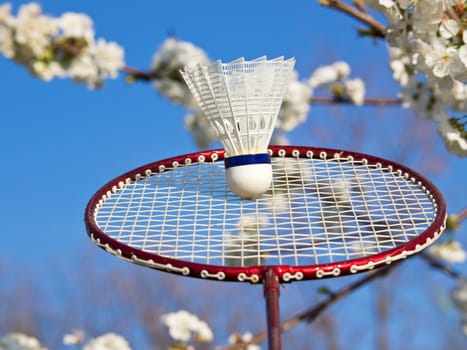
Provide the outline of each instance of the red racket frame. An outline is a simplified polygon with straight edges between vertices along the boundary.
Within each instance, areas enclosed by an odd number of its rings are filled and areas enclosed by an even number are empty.
[[[205,161],[220,161],[224,159],[225,151],[221,149],[198,152],[166,159],[145,165],[121,175],[109,182],[96,192],[88,203],[85,213],[85,222],[88,235],[97,245],[112,254],[131,262],[167,272],[205,279],[257,283],[264,280],[265,272],[272,270],[277,277],[279,282],[290,282],[294,280],[307,280],[341,276],[371,270],[406,258],[420,251],[432,243],[445,230],[446,208],[444,199],[438,189],[428,180],[423,176],[404,166],[394,162],[370,155],[342,150],[297,146],[270,146],[269,150],[272,157],[291,157],[329,159],[333,158],[337,160],[350,159],[367,162],[378,167],[389,168],[409,181],[417,184],[428,193],[437,207],[437,211],[433,222],[422,234],[400,246],[371,256],[344,261],[323,264],[302,266],[272,265],[241,267],[231,267],[196,263],[174,259],[139,250],[121,243],[107,236],[97,225],[94,220],[94,214],[99,202],[115,191],[126,182],[134,181],[169,168]]]

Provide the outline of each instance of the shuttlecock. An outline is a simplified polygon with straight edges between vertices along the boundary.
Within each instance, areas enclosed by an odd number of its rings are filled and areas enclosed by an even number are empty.
[[[272,181],[272,169],[270,157],[267,148],[274,129],[279,111],[295,62],[293,58],[286,60],[282,56],[268,61],[266,57],[261,57],[247,62],[243,57],[225,64],[218,60],[211,66],[197,65],[193,67],[185,67],[181,73],[188,86],[200,107],[217,133],[219,139],[226,151],[225,165],[226,171],[226,181],[232,191],[241,197],[249,199],[257,197],[267,191]]]

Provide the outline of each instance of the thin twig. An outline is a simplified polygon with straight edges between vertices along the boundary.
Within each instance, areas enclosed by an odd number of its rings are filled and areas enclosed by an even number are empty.
[[[462,222],[462,221],[467,219],[467,208],[465,208],[462,210],[457,214],[455,214],[455,215],[457,219],[458,223]]]
[[[462,276],[461,275],[461,274],[453,269],[452,267],[433,257],[430,254],[423,252],[418,255],[422,258],[432,267],[447,274],[448,275],[456,279]]]
[[[302,322],[311,323],[328,308],[336,302],[348,295],[357,289],[378,278],[385,277],[398,263],[394,263],[393,265],[383,268],[378,271],[369,273],[364,277],[351,284],[337,292],[329,294],[328,298],[320,303],[296,315],[282,323],[281,330],[283,332],[287,331]],[[243,344],[235,344],[227,346],[222,350],[239,350],[250,344],[256,344],[265,341],[267,338],[267,332],[265,331],[254,336],[250,341]]]
[[[400,106],[403,101],[399,98],[365,98],[363,102],[363,106]],[[315,105],[321,105],[342,104],[346,104],[355,105],[353,102],[347,99],[341,99],[333,97],[329,98],[330,97],[312,97],[309,99],[309,103]]]
[[[361,12],[368,13],[368,12],[365,5],[364,0],[354,0],[353,2],[354,4]]]
[[[128,74],[132,79],[145,81],[147,82],[160,78],[160,75],[155,72],[149,72],[143,71],[133,67],[128,66],[124,66],[126,67],[121,68],[121,71]]]
[[[450,7],[446,10],[447,15],[452,19],[455,20],[459,27],[459,28],[463,28],[463,24],[457,12],[457,9],[455,4],[454,6]]]
[[[373,17],[367,13],[359,9],[339,0],[318,0],[319,4],[345,13],[365,24],[371,29],[371,33],[374,37],[385,38],[385,26]]]

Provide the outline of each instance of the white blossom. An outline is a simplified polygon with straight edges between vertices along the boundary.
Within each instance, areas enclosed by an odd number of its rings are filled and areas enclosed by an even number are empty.
[[[6,25],[10,23],[13,17],[11,13],[11,4],[7,3],[3,3],[5,4],[0,5],[0,25]]]
[[[153,57],[152,68],[156,70],[160,69],[164,69],[163,73],[172,73],[174,69],[187,66],[190,67],[198,64],[203,65],[208,65],[210,61],[205,52],[191,43],[185,41],[181,41],[171,37],[165,40],[165,41]]]
[[[310,78],[308,82],[309,86],[313,89],[321,86],[336,82],[336,81],[344,79],[350,74],[350,67],[347,63],[342,61],[339,61],[329,65],[319,67],[312,73]]]
[[[228,343],[231,345],[238,344],[245,344],[249,342],[253,339],[253,336],[251,332],[247,332],[243,334],[241,334],[235,333],[230,335],[228,339]],[[261,347],[255,344],[248,344],[239,349],[240,350],[261,350]]]
[[[285,192],[281,192],[279,193],[267,193],[263,194],[262,198],[263,198],[265,204],[268,208],[273,214],[274,215],[276,215],[280,213],[284,213],[288,211],[290,207],[290,201],[289,194]]]
[[[459,58],[466,68],[467,66],[467,45],[462,45],[459,50],[458,54]]]
[[[459,27],[456,21],[452,19],[444,19],[441,23],[439,30],[441,36],[446,39],[449,39],[453,37],[458,34],[459,28]]]
[[[30,68],[36,76],[41,78],[46,81],[50,81],[57,77],[65,77],[66,73],[62,66],[57,62],[54,61],[50,62],[36,61],[31,64]]]
[[[161,322],[168,327],[170,336],[175,340],[184,342],[188,342],[193,336],[195,341],[204,342],[211,342],[213,339],[213,334],[207,323],[201,320],[196,316],[184,310],[181,310],[177,312],[165,314],[161,316]]]
[[[26,61],[27,59],[27,51],[30,50],[35,56],[40,57],[47,51],[50,45],[50,39],[57,31],[58,27],[56,19],[48,16],[42,15],[40,6],[36,3],[31,3],[20,7],[17,18],[12,23],[14,26],[14,40],[24,49],[18,51],[18,59]],[[26,47],[29,50],[25,50]]]
[[[81,38],[85,39],[88,43],[92,43],[94,39],[94,35],[93,22],[91,18],[85,14],[68,12],[63,14],[58,20],[58,24],[63,37],[77,38]]]
[[[83,350],[131,350],[131,348],[126,340],[122,336],[112,333],[107,333],[105,334],[90,340]]]
[[[462,135],[459,130],[456,130],[450,123],[447,117],[441,119],[438,126],[438,133],[442,138],[448,151],[461,157],[467,157],[467,141]]]
[[[409,9],[411,13],[410,20],[414,32],[422,36],[426,33],[435,34],[440,24],[444,18],[444,13],[450,5],[452,6],[451,0],[412,0],[408,3],[412,6]]]
[[[378,3],[382,6],[389,9],[390,8],[394,7],[395,5],[396,7],[396,2],[392,0],[379,0]]]
[[[189,132],[193,135],[195,141],[198,147],[203,148],[207,148],[210,144],[218,139],[216,132],[209,122],[206,116],[201,110],[197,109],[195,112],[185,115],[185,126]]]
[[[402,99],[402,106],[405,108],[411,108],[421,117],[433,119],[438,117],[432,112],[436,111],[439,112],[441,102],[440,101],[434,89],[429,82],[420,82],[415,75],[410,75],[407,83],[399,94]]]
[[[465,108],[465,105],[467,101],[467,84],[464,83],[460,81],[454,80],[453,83],[451,90],[449,93],[451,95],[452,99],[452,104],[456,110],[461,110]]]
[[[336,61],[332,66],[335,70],[337,73],[338,79],[343,79],[347,78],[350,73],[351,70],[349,64],[343,61]]]
[[[212,331],[206,322],[202,321],[200,321],[196,330],[195,340],[198,342],[210,342],[213,340],[214,336]]]
[[[362,105],[364,101],[365,93],[365,85],[362,79],[358,78],[354,78],[356,79],[351,79],[344,81],[344,85],[345,87],[346,93],[352,102],[357,105]]]
[[[432,245],[428,250],[428,253],[432,256],[439,259],[446,261],[450,263],[463,263],[466,259],[466,253],[459,242],[455,241],[449,241],[445,242]]]
[[[273,133],[270,144],[273,145],[290,145],[290,141],[283,130],[277,129],[273,132]]]
[[[365,184],[368,180],[363,177],[355,176],[342,176],[342,177],[333,179],[325,180],[324,179],[318,183],[319,192],[323,199],[323,204],[329,205],[348,206],[355,195],[365,195],[368,188]]]
[[[392,69],[393,73],[393,79],[397,81],[403,86],[407,85],[407,84],[409,77],[403,61],[398,59],[396,59],[390,61],[390,68]]]
[[[5,57],[10,58],[10,59],[14,57],[15,53],[15,46],[14,42],[13,33],[10,28],[0,26],[0,53],[4,55]]]
[[[13,32],[10,27],[13,19],[11,12],[11,5],[8,3],[4,3],[6,4],[0,5],[0,52],[6,57],[11,59],[14,55],[14,41]]]
[[[287,188],[284,188],[283,184],[279,181],[273,184],[272,189],[273,196],[284,192],[288,193],[291,190],[295,188],[301,189],[304,185],[306,186],[308,180],[311,176],[311,171],[309,167],[303,167],[300,162],[295,159],[291,158],[277,158],[272,164],[274,176],[279,179],[287,179]]]
[[[124,57],[123,49],[114,42],[107,42],[102,39],[96,41],[92,21],[87,15],[68,12],[59,17],[53,17],[43,14],[40,6],[36,3],[31,3],[20,7],[16,17],[11,14],[11,7],[7,5],[0,6],[0,53],[7,57],[24,66],[32,73],[45,81],[49,81],[55,78],[71,78],[77,82],[86,83],[90,88],[102,87],[104,79],[116,78],[119,70],[124,66]]]
[[[418,116],[440,121],[439,133],[443,138],[448,150],[461,156],[465,156],[463,149],[464,140],[458,131],[451,128],[445,117],[440,119],[438,115],[452,110],[459,112],[467,113],[467,96],[465,85],[467,78],[467,33],[460,26],[459,22],[446,15],[446,11],[453,6],[453,1],[447,0],[365,0],[369,5],[386,17],[388,24],[385,33],[385,37],[389,45],[390,63],[394,79],[401,84],[402,90],[400,94],[405,108],[412,108]],[[462,31],[464,35],[460,40],[458,33]]]
[[[96,86],[99,81],[99,72],[97,67],[92,57],[88,55],[77,57],[77,58],[73,60],[68,69],[68,75],[72,78],[77,82],[82,82],[87,83],[91,86]]]
[[[324,189],[323,192],[325,194],[329,192],[330,196],[329,198],[337,204],[347,204],[350,202],[352,195],[352,191],[353,183],[347,179],[343,178],[341,179],[337,179],[332,182],[329,189]]]
[[[289,131],[297,127],[301,123],[307,120],[306,119],[310,108],[309,99],[312,93],[312,89],[307,85],[298,80],[298,74],[294,71],[289,83],[278,115],[277,124],[277,128],[283,131]]]
[[[450,75],[454,75],[462,71],[464,67],[459,58],[457,49],[451,46],[447,46],[445,42],[439,38],[433,38],[430,45],[420,41],[418,42],[426,49],[421,52],[424,54],[426,65],[433,70],[432,71],[435,77],[442,78]]]
[[[196,103],[190,91],[183,80],[179,71],[186,66],[190,67],[199,64],[207,66],[211,64],[209,59],[204,51],[189,42],[181,41],[174,38],[168,38],[161,46],[154,55],[151,66],[151,70],[158,77],[155,81],[155,86],[158,92],[166,96],[170,99],[187,107],[196,108]]]
[[[42,347],[40,343],[36,338],[28,336],[28,335],[20,333],[10,333],[0,338],[0,350],[47,350],[46,348]]]
[[[76,330],[71,333],[63,335],[63,344],[66,345],[79,345],[83,343],[84,337],[84,332],[81,330]]]
[[[238,225],[241,232],[250,233],[255,233],[255,234],[262,229],[266,228],[269,224],[269,220],[267,216],[261,215],[257,215],[251,214],[253,215],[243,215],[240,217]]]
[[[116,78],[120,69],[124,66],[124,53],[123,49],[119,45],[114,42],[107,42],[102,39],[98,39],[96,44],[93,49],[94,61],[99,70],[100,76],[103,78]]]
[[[466,68],[467,66],[467,31],[464,31],[463,34],[463,41],[464,45],[461,46],[459,50],[459,58]]]

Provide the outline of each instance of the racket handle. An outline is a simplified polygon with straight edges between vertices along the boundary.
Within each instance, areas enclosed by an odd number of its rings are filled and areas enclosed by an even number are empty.
[[[263,281],[264,295],[266,302],[267,323],[268,329],[268,350],[281,350],[281,327],[280,320],[279,297],[279,280],[277,275],[273,269],[267,269],[263,275]]]

